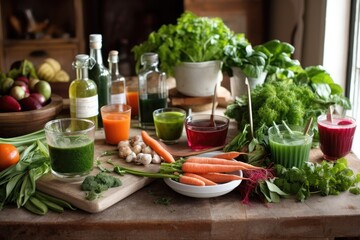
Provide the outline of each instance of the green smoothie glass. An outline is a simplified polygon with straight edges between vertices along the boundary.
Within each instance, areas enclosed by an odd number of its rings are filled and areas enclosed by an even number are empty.
[[[287,168],[297,167],[298,168],[302,168],[309,159],[309,155],[312,143],[313,133],[310,129],[305,136],[304,133],[304,127],[296,126],[290,126],[290,132],[285,125],[271,126],[268,131],[270,148],[271,158],[274,163],[279,164]]]
[[[80,180],[93,169],[94,154],[95,125],[92,121],[84,119],[67,118],[50,121],[45,124],[45,134],[48,146],[50,157],[50,163],[52,174],[64,180],[72,180],[70,181]]]
[[[157,137],[163,142],[167,144],[172,144],[177,143],[181,136],[182,136],[185,117],[186,117],[186,113],[183,109],[172,107],[167,108],[161,108],[154,111],[153,114],[154,123]]]

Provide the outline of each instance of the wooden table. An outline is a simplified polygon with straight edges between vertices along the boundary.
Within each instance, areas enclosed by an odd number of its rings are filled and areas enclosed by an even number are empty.
[[[72,211],[68,210],[61,214],[50,212],[44,216],[33,215],[25,210],[7,206],[0,213],[0,239],[128,239],[205,239],[305,239],[309,238],[330,239],[337,237],[351,237],[360,236],[360,196],[346,192],[336,196],[312,196],[302,204],[292,199],[282,199],[281,203],[275,204],[266,204],[254,201],[247,205],[242,204],[238,189],[222,197],[206,199],[199,199],[183,196],[173,191],[161,180],[156,180],[140,190],[102,212],[91,214],[80,210]],[[349,154],[347,158],[351,168],[360,173],[360,161],[354,154]],[[171,198],[171,205],[166,205],[155,203],[162,197]],[[315,160],[321,158],[320,149],[312,150],[311,158]]]

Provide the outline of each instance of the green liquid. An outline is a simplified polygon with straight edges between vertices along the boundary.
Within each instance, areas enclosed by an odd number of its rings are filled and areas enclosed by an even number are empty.
[[[77,107],[75,103],[76,102],[76,98],[83,98],[92,97],[96,95],[97,95],[97,88],[95,82],[89,79],[77,79],[73,81],[72,81],[70,86],[69,89],[70,111],[70,116],[73,118],[77,118],[76,113],[76,109]],[[94,122],[96,129],[98,125],[97,115],[96,115],[85,118]]]
[[[176,140],[180,138],[182,134],[183,130],[184,114],[179,112],[163,112],[158,115],[154,117],[154,120],[156,132],[157,136],[162,140],[167,141]]]
[[[281,136],[276,134],[270,136],[269,142],[271,151],[271,157],[274,162],[282,165],[285,167],[290,168],[294,166],[299,168],[303,167],[304,163],[308,161],[312,142],[312,137],[308,135],[304,136],[301,132],[294,131],[293,135],[283,132]]]
[[[52,170],[53,170],[57,173],[67,175],[83,175],[88,173],[92,170],[93,166],[94,150],[94,142],[88,139],[84,139],[84,141],[75,140],[71,143],[71,139],[67,138],[70,142],[70,143],[64,143],[65,147],[53,146],[49,145],[49,150]]]
[[[102,106],[110,104],[111,94],[111,81],[109,73],[105,67],[96,63],[93,68],[89,70],[89,78],[91,79],[95,82],[97,86],[98,102],[99,106],[98,123],[99,127],[103,127],[100,111],[100,109]]]
[[[153,111],[160,108],[165,108],[167,105],[167,99],[165,98],[160,98],[159,99],[158,94],[149,94],[147,99],[139,99],[139,108],[140,114],[139,116],[141,127],[145,128],[149,127],[154,129]]]

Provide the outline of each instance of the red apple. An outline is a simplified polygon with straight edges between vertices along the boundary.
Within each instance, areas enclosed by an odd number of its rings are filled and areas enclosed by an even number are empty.
[[[40,109],[42,106],[40,102],[35,98],[31,97],[27,97],[20,100],[19,102],[21,106],[22,110],[26,111]]]
[[[17,81],[21,81],[27,84],[28,86],[29,82],[29,79],[27,77],[23,76],[20,76],[15,79]]]
[[[19,80],[15,80],[13,86],[18,86],[22,87],[25,91],[26,92],[30,93],[28,92],[30,92],[28,86],[29,85],[24,82]]]
[[[46,100],[44,96],[42,94],[38,93],[32,93],[31,92],[30,97],[35,98],[43,107],[46,103]]]
[[[19,103],[16,99],[11,96],[7,95],[0,97],[0,112],[14,112],[21,111],[21,107]]]

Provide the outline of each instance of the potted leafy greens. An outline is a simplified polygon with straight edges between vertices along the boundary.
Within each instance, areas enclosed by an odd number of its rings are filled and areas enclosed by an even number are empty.
[[[176,24],[162,25],[158,30],[151,33],[146,41],[138,45],[134,46],[132,50],[136,61],[136,69],[139,69],[139,62],[142,54],[146,52],[154,52],[158,53],[160,61],[159,67],[162,71],[166,72],[168,76],[174,76],[176,80],[176,87],[179,92],[189,96],[208,96],[213,94],[214,88],[222,79],[222,61],[224,57],[224,49],[233,35],[233,33],[224,23],[220,18],[199,17],[190,12],[185,12],[178,19]],[[189,77],[184,67],[189,67],[192,72],[199,71],[194,78]]]
[[[292,78],[297,74],[295,73],[302,70],[302,69],[299,61],[291,58],[296,49],[289,43],[280,41],[276,39],[262,44],[258,45],[254,47],[255,51],[261,52],[267,56],[267,60],[265,68],[267,72],[267,79],[272,78],[270,79],[285,78]]]
[[[253,90],[257,85],[261,85],[265,80],[267,73],[266,69],[269,62],[269,52],[265,53],[254,48],[252,46],[241,34],[235,34],[231,39],[229,43],[224,50],[224,69],[230,77],[230,82],[231,92],[233,97],[240,96],[246,94],[247,88],[245,82],[245,78],[248,78],[250,87]]]

